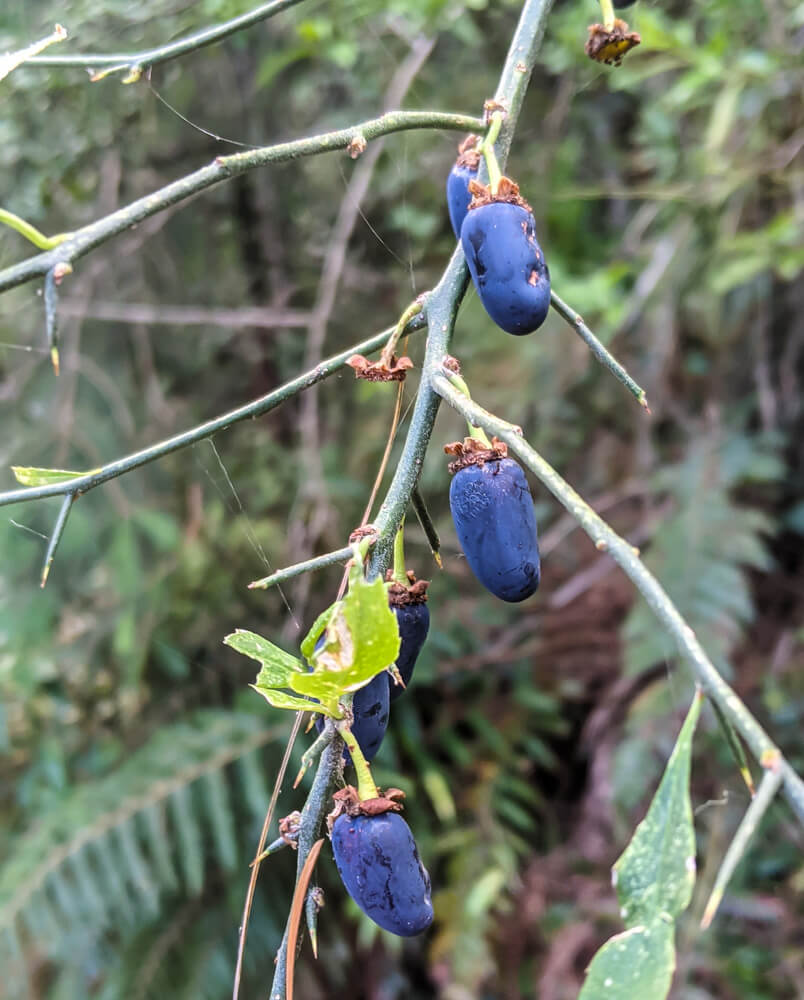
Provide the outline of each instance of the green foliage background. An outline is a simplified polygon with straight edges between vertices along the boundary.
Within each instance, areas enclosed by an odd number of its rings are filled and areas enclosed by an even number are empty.
[[[642,0],[626,13],[644,41],[618,71],[590,63],[581,52],[597,3],[557,2],[508,166],[532,204],[555,285],[647,389],[653,417],[647,418],[555,315],[531,338],[504,337],[470,293],[460,313],[455,349],[477,401],[513,420],[595,507],[636,544],[713,656],[800,771],[804,706],[803,556],[804,198],[804,7],[796,0]],[[76,503],[46,590],[37,588],[54,502],[3,509],[0,544],[0,965],[10,997],[228,997],[250,856],[290,725],[247,688],[252,666],[220,643],[236,627],[252,629],[292,649],[339,586],[337,569],[271,593],[247,591],[247,582],[302,557],[340,546],[360,519],[391,423],[393,393],[342,375],[316,389],[320,417],[312,425],[302,400],[106,485]],[[620,926],[607,871],[643,814],[691,696],[691,679],[627,582],[537,489],[545,571],[539,596],[524,606],[505,607],[480,591],[464,564],[450,524],[442,443],[463,435],[458,419],[441,413],[421,487],[442,534],[445,571],[439,572],[415,523],[409,528],[408,561],[420,576],[431,576],[432,630],[411,691],[398,702],[374,776],[408,791],[407,815],[437,887],[435,931],[405,945],[375,930],[345,898],[325,850],[318,871],[327,894],[316,964],[305,947],[299,969],[299,996],[409,997],[574,999],[594,950]],[[85,469],[125,454],[265,392],[303,368],[306,330],[217,322],[214,309],[311,309],[335,217],[357,163],[338,153],[251,173],[147,222],[81,261],[62,289],[64,374],[55,381],[46,356],[40,288],[29,284],[0,299],[0,463]],[[517,17],[517,4],[436,0],[311,0],[230,40],[154,70],[151,80],[124,87],[114,78],[90,85],[83,70],[20,68],[0,84],[0,203],[50,233],[75,228],[235,148],[207,133],[254,145],[328,130],[378,114],[391,76],[419,34],[437,40],[404,105],[476,113],[492,91]],[[696,930],[706,892],[748,797],[707,710],[698,729],[692,779],[701,874],[689,915],[681,919],[674,998],[776,1000],[802,994],[801,834],[777,804],[707,935]],[[326,355],[392,323],[412,297],[431,286],[454,247],[442,195],[458,135],[410,132],[388,138],[363,202],[326,332]],[[135,50],[243,12],[242,2],[7,1],[0,12],[0,52],[16,48],[64,23],[82,50]],[[293,857],[279,855],[262,870],[241,996],[264,996],[291,892]],[[1,266],[32,252],[14,232],[0,232]],[[165,306],[207,311],[203,323],[160,321]],[[122,302],[143,307],[125,323],[102,318]],[[297,808],[304,793],[285,792],[278,814]]]

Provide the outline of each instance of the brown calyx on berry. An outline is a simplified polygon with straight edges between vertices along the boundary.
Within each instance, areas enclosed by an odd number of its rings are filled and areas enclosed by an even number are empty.
[[[499,180],[496,194],[492,194],[491,187],[482,184],[474,180],[470,180],[468,186],[473,198],[469,205],[469,211],[491,204],[500,203],[510,203],[523,208],[532,214],[531,206],[520,194],[519,186],[510,178],[503,176]]]
[[[456,456],[455,460],[448,465],[449,472],[453,474],[470,465],[483,465],[487,462],[498,461],[507,457],[508,451],[507,445],[494,435],[491,440],[491,449],[475,438],[467,437],[461,442],[454,442],[444,446],[444,453]]]
[[[412,570],[407,570],[406,574],[409,582],[407,586],[396,581],[392,582],[388,590],[389,606],[394,607],[427,603],[427,589],[430,581],[424,580],[417,580],[415,574]],[[386,575],[386,580],[391,580],[391,571],[389,570]]]
[[[456,160],[456,165],[460,167],[464,167],[474,171],[478,169],[482,156],[476,147],[480,144],[481,138],[474,134],[470,134],[458,145],[458,156]]]
[[[611,28],[607,28],[602,24],[597,23],[589,26],[589,37],[585,45],[584,50],[588,57],[596,61],[611,65],[619,66],[627,52],[641,43],[641,36],[636,32],[631,32],[627,23],[621,19],[616,18]]]
[[[361,801],[357,788],[348,785],[333,794],[334,807],[327,817],[327,825],[330,832],[336,819],[343,814],[354,817],[361,815],[370,816],[376,816],[391,812],[401,812],[403,808],[402,801],[406,795],[402,790],[395,788],[388,788],[384,794],[378,788],[379,797]]]
[[[389,363],[381,358],[378,362],[371,362],[364,356],[357,354],[348,359],[347,364],[354,369],[356,378],[376,382],[403,381],[408,370],[414,367],[412,360],[407,355],[397,359],[396,355],[392,355]]]

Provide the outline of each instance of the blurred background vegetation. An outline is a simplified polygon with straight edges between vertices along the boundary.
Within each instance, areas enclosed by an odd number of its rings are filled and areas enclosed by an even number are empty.
[[[646,388],[653,416],[647,417],[554,314],[534,337],[508,338],[491,324],[471,291],[461,310],[454,348],[478,402],[520,424],[536,446],[642,552],[710,653],[799,770],[804,766],[804,406],[804,162],[804,5],[798,0],[643,0],[625,13],[644,41],[619,70],[593,65],[582,54],[587,24],[600,16],[593,0],[557,0],[508,166],[532,204],[557,292],[575,307]],[[56,501],[4,508],[0,539],[0,994],[46,1000],[229,997],[247,873],[290,722],[246,688],[255,670],[220,642],[235,627],[252,628],[292,648],[339,586],[337,568],[270,593],[247,591],[250,579],[340,545],[361,517],[391,422],[393,391],[354,380],[350,371],[264,417],[107,484],[76,503],[46,590],[37,582]],[[303,998],[574,999],[593,951],[620,926],[608,871],[644,811],[693,692],[689,672],[623,576],[537,487],[544,569],[541,592],[524,606],[504,606],[479,589],[464,564],[450,523],[443,443],[463,435],[459,420],[443,411],[421,484],[442,536],[444,571],[437,570],[415,519],[408,528],[408,563],[431,582],[432,629],[410,692],[396,704],[375,777],[408,792],[408,817],[434,881],[437,924],[427,936],[404,942],[376,930],[344,896],[326,849],[317,869],[326,893],[317,963],[305,944],[296,987]],[[460,135],[427,132],[390,136],[371,162],[335,154],[253,172],[144,223],[82,260],[62,287],[63,375],[55,380],[45,351],[40,287],[27,284],[0,299],[0,463],[88,469],[259,396],[311,363],[392,323],[413,296],[433,285],[454,246],[442,192]],[[477,112],[493,90],[519,10],[514,0],[311,0],[228,41],[160,67],[137,85],[90,81],[83,70],[22,67],[0,89],[0,203],[50,233],[76,228],[228,151],[341,127],[379,113],[391,87],[405,107]],[[675,1000],[784,1000],[804,994],[802,834],[779,801],[738,873],[711,932],[696,929],[708,887],[748,797],[710,714],[700,725],[692,778],[701,876],[680,936]],[[65,23],[76,50],[132,51],[244,12],[243,0],[6,0],[0,12],[0,52],[17,48]],[[265,997],[293,885],[291,851],[262,868],[241,997]],[[14,232],[0,232],[0,266],[33,252]],[[301,805],[303,790],[282,794],[278,816]]]

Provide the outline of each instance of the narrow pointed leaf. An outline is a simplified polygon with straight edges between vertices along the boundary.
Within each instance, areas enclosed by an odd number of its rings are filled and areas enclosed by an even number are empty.
[[[689,778],[693,736],[703,696],[697,692],[646,816],[638,826],[627,848],[615,864],[612,872],[624,922],[629,927],[650,923],[663,914],[674,920],[689,904],[695,880],[695,839],[689,791]]]
[[[12,466],[12,471],[18,482],[22,485],[31,487],[51,485],[69,481],[73,479],[99,472],[99,469],[84,471],[76,471],[31,467]]]

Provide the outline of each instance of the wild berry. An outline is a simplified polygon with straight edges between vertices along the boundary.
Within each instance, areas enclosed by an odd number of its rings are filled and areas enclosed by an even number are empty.
[[[405,820],[396,812],[387,812],[380,815],[339,815],[332,826],[331,839],[336,866],[347,891],[364,913],[383,929],[406,938],[420,933],[432,924],[433,916],[429,876],[420,859],[413,836]]]
[[[416,661],[427,636],[430,622],[430,617],[426,594],[427,581],[414,581],[408,588],[400,584],[393,584],[389,591],[389,602],[397,618],[401,643],[396,665],[405,687],[396,683],[389,677],[390,698],[392,702],[401,695],[411,680]]]
[[[507,602],[520,602],[533,594],[539,586],[540,568],[537,527],[531,493],[522,469],[515,461],[506,457],[506,446],[494,439],[490,450],[472,439],[467,439],[464,445],[450,445],[447,449],[460,456],[449,468],[455,474],[450,486],[450,506],[458,538],[469,565],[477,579],[494,595]]]
[[[448,176],[446,188],[447,202],[450,219],[456,238],[460,240],[461,226],[472,198],[469,188],[469,181],[477,180],[478,170],[481,154],[476,151],[477,136],[471,135],[459,145],[459,155]]]
[[[489,316],[505,331],[518,336],[532,332],[544,322],[550,305],[550,276],[543,254],[536,238],[534,218],[529,207],[519,196],[517,186],[503,177],[495,199],[488,190],[473,182],[470,188],[476,196],[462,224],[461,243],[469,270],[481,301]]]

